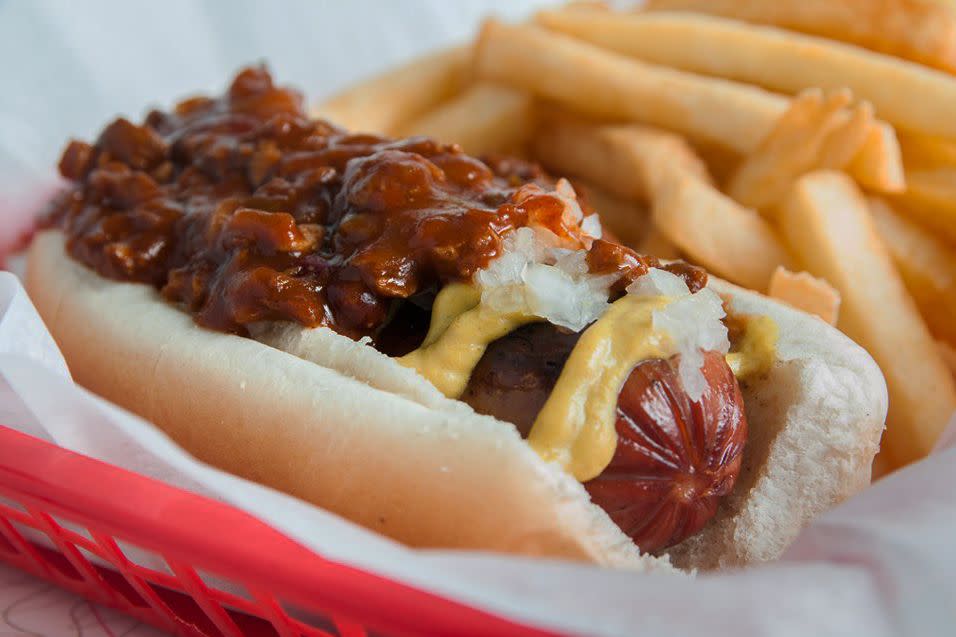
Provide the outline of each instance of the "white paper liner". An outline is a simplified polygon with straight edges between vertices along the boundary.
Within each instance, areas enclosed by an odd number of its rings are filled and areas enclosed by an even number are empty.
[[[643,576],[579,565],[464,552],[410,550],[312,506],[198,463],[147,423],[73,385],[63,360],[14,275],[0,273],[0,422],[102,460],[232,504],[252,514],[325,556],[521,621],[558,631],[594,635],[890,635],[952,635],[956,594],[956,421],[952,422],[939,451],[930,458],[889,477],[821,518],[804,532],[779,563],[745,571],[686,579]],[[472,0],[452,3],[297,0],[280,6],[248,0],[226,3],[179,0],[151,4],[97,1],[83,2],[0,2],[0,87],[6,87],[0,103],[0,256],[17,239],[55,179],[52,168],[66,137],[90,137],[117,111],[138,117],[149,104],[169,105],[176,97],[199,90],[219,90],[239,65],[267,58],[281,81],[300,85],[310,97],[328,94],[361,77],[442,45],[467,39],[488,9],[514,16],[541,2]]]

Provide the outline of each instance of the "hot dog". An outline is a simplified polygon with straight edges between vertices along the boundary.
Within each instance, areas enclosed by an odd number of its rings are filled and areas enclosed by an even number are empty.
[[[631,371],[620,392],[616,406],[615,425],[618,441],[613,459],[600,475],[584,484],[591,497],[639,547],[651,552],[676,544],[695,533],[715,514],[720,498],[731,492],[739,472],[746,435],[746,419],[738,383],[720,354],[708,353],[702,370],[711,390],[698,404],[690,400],[682,387],[675,360],[654,359],[642,362]],[[493,343],[475,368],[462,400],[479,412],[514,424],[524,438],[530,433],[534,417],[544,405],[579,334],[545,323],[528,325]]]
[[[44,231],[32,247],[27,286],[81,382],[158,424],[197,457],[294,494],[412,544],[496,549],[667,569],[668,559],[687,569],[773,558],[812,515],[866,483],[885,413],[885,387],[869,356],[838,333],[788,309],[712,280],[700,268],[648,258],[601,236],[599,221],[564,180],[554,180],[527,161],[471,158],[456,148],[422,138],[398,140],[347,132],[305,116],[296,92],[274,86],[265,69],[242,71],[223,98],[186,100],[169,113],[153,111],[140,126],[119,118],[92,144],[71,142],[59,167],[72,184],[49,206]],[[813,496],[779,487],[809,465],[815,470]],[[835,387],[812,388],[811,371],[831,373]],[[757,524],[754,515],[785,512],[775,524]],[[807,457],[794,458],[802,441]]]

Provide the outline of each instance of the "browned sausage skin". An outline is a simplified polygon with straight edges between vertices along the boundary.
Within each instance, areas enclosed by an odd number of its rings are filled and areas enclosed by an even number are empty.
[[[559,377],[565,362],[580,337],[579,333],[547,323],[534,323],[522,327],[491,344],[473,371],[468,384],[460,400],[469,404],[479,413],[490,415],[515,425],[524,438],[528,436],[537,415],[544,405]]]
[[[584,484],[594,502],[603,508],[618,525],[644,551],[655,551],[671,546],[696,533],[715,514],[721,498],[731,492],[739,472],[748,429],[738,382],[721,354],[708,351],[702,369],[708,388],[698,402],[691,401],[678,375],[679,358],[646,360],[634,368],[619,394],[616,425],[619,443],[610,465],[596,478]],[[477,411],[510,422],[526,437],[553,387],[580,334],[543,322],[521,327],[490,345],[475,369],[461,399]]]
[[[708,351],[702,369],[708,388],[698,402],[691,401],[683,387],[677,369],[678,357],[646,361],[636,366],[619,394],[616,426],[618,445],[610,465],[596,478],[584,484],[594,502],[603,508],[625,533],[643,550],[654,551],[673,545],[694,534],[716,513],[721,498],[731,492],[740,470],[743,449],[747,435],[747,424],[738,383],[722,355]]]

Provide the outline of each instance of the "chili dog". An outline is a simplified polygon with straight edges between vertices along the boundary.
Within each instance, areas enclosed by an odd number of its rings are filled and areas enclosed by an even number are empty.
[[[265,69],[242,71],[222,99],[190,98],[168,113],[153,111],[141,126],[119,118],[92,144],[70,142],[59,169],[72,183],[51,203],[31,253],[26,286],[82,384],[154,422],[198,458],[313,502],[412,545],[478,548],[564,557],[660,570],[740,564],[775,557],[812,516],[867,484],[886,409],[885,385],[874,363],[861,349],[824,323],[708,277],[700,268],[648,258],[601,236],[599,220],[565,180],[554,181],[534,165],[518,160],[469,157],[456,148],[422,138],[399,140],[349,133],[305,115],[297,92],[274,86]]]

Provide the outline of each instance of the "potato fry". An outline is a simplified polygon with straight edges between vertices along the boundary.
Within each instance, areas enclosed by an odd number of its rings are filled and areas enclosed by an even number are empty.
[[[907,288],[915,301],[933,335],[956,346],[956,252],[927,231],[896,212],[883,199],[871,198],[868,202],[875,226],[894,261]]]
[[[727,183],[736,171],[743,160],[742,156],[730,150],[711,144],[695,142],[693,148],[695,152],[703,161],[709,173],[717,184]]]
[[[472,60],[473,50],[471,46],[462,46],[439,51],[414,60],[406,65],[390,71],[353,86],[318,105],[311,113],[314,117],[327,119],[350,130],[391,134],[403,123],[418,116],[459,92],[469,81],[469,66]]]
[[[817,278],[806,272],[795,273],[779,266],[774,272],[769,285],[768,296],[777,299],[805,312],[815,315],[832,325],[837,324],[839,310],[841,299],[839,292],[823,279]]]
[[[956,168],[956,141],[904,131],[900,131],[898,135],[905,165],[909,168],[916,169]]]
[[[933,339],[921,318],[873,224],[865,200],[852,180],[840,172],[822,171],[800,177],[783,206],[780,222],[786,238],[805,268],[813,274],[824,278],[839,290],[843,299],[839,327],[867,349],[881,367],[886,378],[890,396],[888,425],[883,442],[883,453],[894,467],[919,459],[929,452],[956,408],[956,385],[942,361]]]
[[[891,466],[890,462],[884,454],[879,453],[874,457],[871,469],[871,483],[875,483],[877,481],[890,474],[896,467]]]
[[[811,86],[830,91],[848,87],[859,98],[872,102],[877,111],[890,123],[909,130],[947,137],[956,137],[956,118],[952,117],[951,105],[956,102],[956,77],[918,64],[840,43],[770,27],[759,27],[723,18],[685,13],[640,13],[624,14],[579,10],[541,12],[537,19],[548,27],[591,43],[646,62],[670,66],[683,71],[750,83],[772,90],[793,94]]]
[[[842,41],[949,71],[956,71],[956,17],[945,7],[917,0],[648,0],[649,9],[688,10],[739,19],[755,23],[772,25]]]
[[[580,113],[604,119],[639,121],[660,126],[746,153],[755,148],[787,107],[787,99],[763,90],[723,80],[702,77],[629,59],[563,35],[530,25],[508,25],[488,20],[480,33],[476,58],[478,76],[524,88]]]
[[[575,188],[587,204],[599,215],[605,234],[609,233],[629,247],[636,248],[646,236],[651,227],[650,214],[647,208],[642,204],[632,200],[623,199],[592,183],[575,180]]]
[[[925,226],[932,229],[951,242],[956,243],[956,169],[920,170],[906,171],[907,191],[889,198],[902,210]]]
[[[683,255],[678,247],[672,242],[657,228],[652,224],[645,236],[635,249],[638,253],[655,257],[666,260],[674,260],[681,259]]]
[[[938,349],[943,360],[946,364],[955,379],[956,379],[956,349],[944,342],[937,342]]]
[[[767,221],[754,211],[743,207],[708,184],[692,176],[685,176],[669,185],[655,201],[652,211],[655,226],[694,261],[718,275],[738,284],[760,291],[765,291],[777,266],[791,267],[792,259]]]
[[[479,155],[487,153],[513,151],[521,148],[529,140],[534,129],[534,116],[533,99],[529,94],[507,87],[479,82],[457,96],[412,121],[398,127],[396,134],[400,136],[425,135],[447,143],[459,143],[468,154]]]
[[[548,168],[557,173],[581,177],[620,197],[650,202],[666,184],[684,174],[693,175],[705,181],[709,181],[706,167],[686,142],[679,136],[662,130],[636,124],[612,125],[597,123],[566,114],[551,112],[543,116],[534,141],[535,157]]]
[[[877,126],[871,129],[869,136],[858,154],[850,163],[846,170],[862,186],[878,192],[887,193],[902,192],[905,188],[904,166],[896,133],[892,127],[879,121]]]
[[[810,89],[801,93],[754,153],[746,157],[727,186],[727,194],[746,206],[765,210],[774,206],[785,197],[794,181],[803,174],[822,168],[840,169],[845,167],[860,150],[874,124],[872,108],[867,102],[853,108],[849,119],[841,117],[842,111],[853,99],[848,91],[838,91],[825,97],[820,90]]]
[[[573,111],[603,119],[635,121],[662,127],[685,135],[695,141],[717,144],[741,154],[753,153],[790,105],[789,99],[755,87],[717,78],[709,78],[631,59],[557,33],[530,25],[507,25],[488,20],[479,38],[475,69],[481,78],[505,83],[557,102]],[[901,167],[886,166],[881,169],[880,164],[899,162],[887,140],[896,138],[890,129],[868,139],[860,153],[878,153],[863,160],[856,158],[850,169],[855,176],[859,159],[865,169],[860,182],[882,191],[898,190],[902,184],[870,183],[874,176],[901,174]]]

